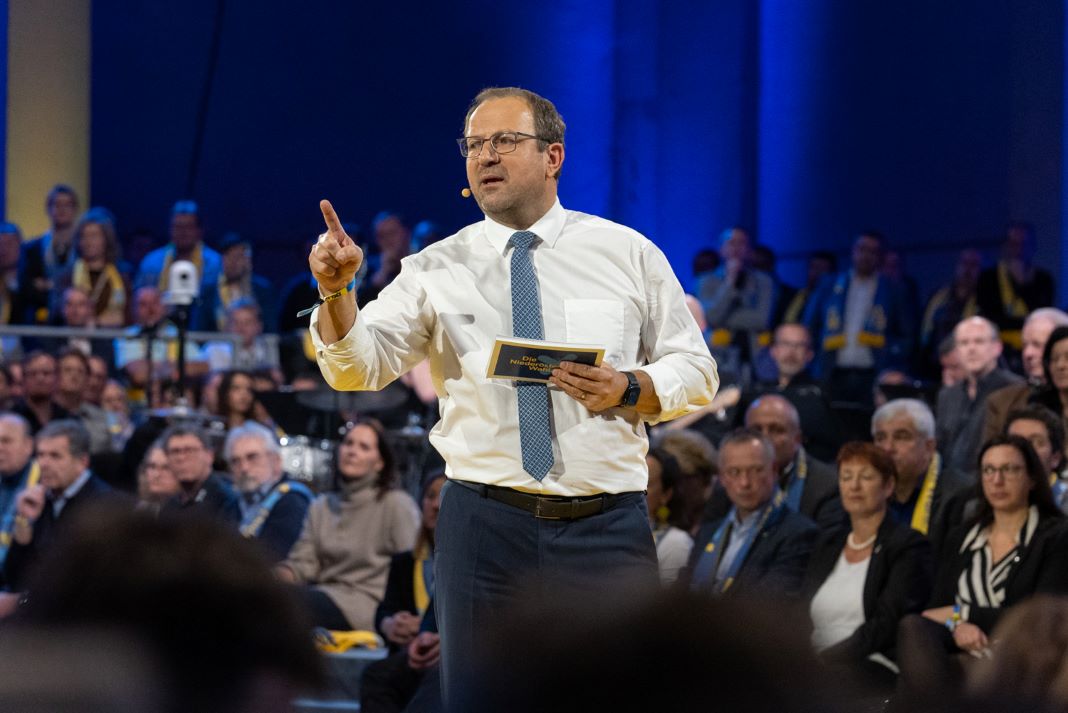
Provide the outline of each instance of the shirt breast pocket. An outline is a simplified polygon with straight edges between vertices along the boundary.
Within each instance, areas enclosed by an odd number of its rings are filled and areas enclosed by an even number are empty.
[[[605,361],[617,367],[621,362],[623,349],[624,304],[620,301],[604,299],[565,299],[564,303],[565,323],[568,342],[605,348]]]

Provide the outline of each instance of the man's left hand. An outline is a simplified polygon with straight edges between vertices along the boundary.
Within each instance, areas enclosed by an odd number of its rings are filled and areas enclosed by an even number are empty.
[[[628,384],[627,377],[607,363],[597,367],[565,361],[560,363],[560,368],[553,370],[550,382],[557,386],[592,412],[598,412],[619,406],[620,402]]]

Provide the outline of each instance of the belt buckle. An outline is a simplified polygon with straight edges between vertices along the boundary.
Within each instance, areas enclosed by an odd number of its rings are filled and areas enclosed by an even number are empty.
[[[544,499],[541,497],[537,497],[535,503],[534,517],[539,519],[558,520],[564,519],[560,516],[558,516],[543,514],[542,508],[543,504],[553,502]]]

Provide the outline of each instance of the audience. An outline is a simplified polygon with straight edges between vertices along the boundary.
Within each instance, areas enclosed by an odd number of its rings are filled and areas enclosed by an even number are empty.
[[[301,531],[309,505],[314,496],[307,486],[288,477],[283,471],[281,449],[278,439],[272,431],[259,423],[250,421],[230,429],[225,443],[224,452],[240,496],[241,518],[240,533],[247,538],[253,538],[263,545],[273,561],[280,561],[286,557]]]
[[[162,441],[156,441],[148,448],[138,470],[137,477],[137,487],[138,507],[153,514],[158,514],[166,502],[180,493],[181,484],[172,471],[165,447]]]
[[[996,390],[986,399],[983,432],[983,442],[1003,432],[1006,415],[1011,411],[1023,407],[1041,392],[1047,381],[1043,356],[1048,339],[1056,327],[1068,326],[1068,314],[1056,308],[1046,307],[1031,312],[1024,322],[1022,333],[1023,348],[1021,353],[1024,381],[1013,383]]]
[[[52,293],[58,273],[72,268],[74,261],[73,237],[79,202],[74,189],[65,184],[57,184],[49,191],[46,201],[46,209],[50,225],[48,232],[23,243],[19,263],[18,281],[20,293],[20,304],[24,311],[23,317],[19,322],[27,324],[48,324],[51,320]]]
[[[874,413],[871,424],[871,434],[875,445],[885,451],[894,462],[896,474],[894,492],[889,501],[889,517],[895,522],[908,525],[922,534],[928,535],[937,547],[943,535],[943,511],[954,494],[974,481],[959,473],[945,467],[936,447],[934,415],[924,402],[914,399],[897,399],[889,402]]]
[[[769,275],[751,267],[751,240],[747,231],[739,227],[733,227],[724,231],[719,238],[719,248],[722,265],[699,279],[697,295],[705,309],[707,320],[712,329],[711,346],[722,349],[732,346],[737,347],[742,363],[746,363],[759,352],[758,335],[768,328],[772,315],[775,293],[774,283]]]
[[[236,525],[241,521],[240,501],[224,475],[213,471],[214,452],[211,443],[203,430],[196,425],[179,423],[168,427],[160,438],[166,451],[169,467],[180,485],[180,491],[163,505],[163,512],[178,513],[213,518]]]
[[[731,503],[730,510],[725,516],[703,525],[696,538],[690,561],[690,585],[693,590],[749,598],[796,598],[800,593],[802,579],[818,530],[814,522],[787,507],[783,493],[778,490],[774,446],[758,431],[743,428],[728,434],[720,444],[719,455],[720,479]]]
[[[396,476],[393,453],[380,425],[373,421],[361,421],[348,431],[339,447],[335,467],[337,490],[320,496],[310,506],[301,534],[284,561],[275,568],[280,579],[302,586],[299,590],[317,625],[336,630],[373,630],[375,610],[382,598],[392,555],[412,549],[419,529],[419,513],[410,496],[394,487]]]
[[[23,397],[14,403],[11,410],[25,418],[30,423],[31,431],[35,434],[45,425],[53,420],[70,418],[71,414],[54,400],[57,390],[57,363],[55,357],[42,351],[34,351],[26,355],[22,361],[24,382],[23,387]]]
[[[688,532],[671,524],[671,510],[669,506],[674,497],[675,490],[681,478],[681,472],[677,460],[662,448],[654,448],[649,451],[646,457],[649,475],[646,496],[647,507],[656,547],[661,583],[667,585],[674,583],[690,557],[693,540]]]
[[[24,589],[32,570],[53,546],[61,531],[76,513],[96,500],[112,495],[112,489],[89,469],[89,434],[79,421],[71,419],[55,420],[44,426],[36,436],[36,460],[40,474],[37,484],[28,484],[16,497],[16,514],[11,546],[3,566],[4,579],[12,590]]]
[[[120,249],[113,218],[106,209],[94,208],[84,213],[75,227],[73,242],[75,259],[70,268],[57,274],[55,281],[54,294],[60,294],[68,287],[76,287],[84,291],[89,297],[93,324],[105,327],[121,327],[126,325],[130,290],[127,279],[119,270]]]
[[[192,262],[196,268],[201,290],[209,289],[218,282],[222,266],[220,254],[203,243],[203,229],[197,202],[182,199],[173,205],[170,223],[170,243],[147,254],[140,264],[135,281],[135,288],[150,286],[156,287],[160,292],[166,292],[169,287],[170,268],[175,260],[187,260]]]
[[[978,658],[989,656],[993,631],[1004,611],[1039,592],[1068,594],[1068,568],[1063,567],[1068,550],[1064,517],[1052,500],[1048,474],[1027,439],[1017,436],[1000,436],[984,444],[979,457],[981,480],[981,500],[976,515],[949,534],[939,556],[939,564],[929,608],[922,613],[906,616],[900,624],[899,644],[902,692],[913,696],[949,690],[961,680],[961,659],[950,655],[962,652]]]
[[[928,301],[924,313],[919,337],[921,354],[921,360],[923,368],[933,367],[938,347],[946,338],[953,334],[956,325],[963,320],[978,314],[977,297],[977,287],[981,264],[981,254],[976,249],[968,248],[961,251],[956,264],[952,281],[935,292]]]
[[[868,231],[858,236],[853,245],[851,269],[825,279],[810,300],[803,319],[817,343],[816,375],[828,384],[831,399],[866,405],[871,404],[871,390],[877,372],[885,368],[904,365],[910,354],[914,328],[905,297],[897,283],[881,278],[878,272],[886,242],[880,234]]]
[[[1044,269],[1034,265],[1035,239],[1034,225],[1023,222],[1013,222],[1007,226],[1000,259],[995,267],[986,269],[980,274],[977,290],[979,313],[986,316],[997,326],[1001,340],[1016,352],[1022,348],[1022,329],[1024,317],[1038,308],[1052,306],[1056,287],[1052,275]]]
[[[888,517],[888,500],[895,490],[895,464],[884,451],[869,443],[851,442],[843,446],[838,457],[838,482],[844,507],[849,517],[849,526],[824,534],[814,548],[805,577],[804,593],[813,623],[812,644],[826,663],[842,666],[884,694],[892,690],[897,667],[894,662],[898,621],[906,614],[919,612],[930,596],[932,560],[929,544],[920,533]]]
[[[75,349],[67,348],[59,353],[57,361],[58,371],[57,388],[55,394],[55,401],[74,418],[80,419],[90,435],[90,453],[97,454],[112,451],[112,440],[106,413],[102,408],[86,401],[90,367],[88,358],[81,352]]]
[[[253,273],[253,241],[232,232],[224,236],[219,246],[221,258],[221,276],[216,284],[206,283],[201,290],[202,306],[198,312],[203,321],[194,327],[206,331],[228,331],[229,312],[234,304],[240,301],[249,302],[257,307],[266,330],[273,333],[277,330],[276,309],[276,293],[270,281],[259,275]]]
[[[963,381],[940,392],[938,397],[937,418],[937,442],[947,468],[971,475],[975,472],[976,455],[982,443],[986,399],[995,391],[1007,385],[1022,381],[1019,376],[997,365],[1003,349],[996,326],[984,317],[970,317],[959,323],[954,332],[954,341],[965,375]]]
[[[1045,385],[1030,397],[1031,402],[1042,404],[1063,418],[1068,418],[1068,325],[1055,328],[1051,333],[1044,348],[1042,361],[1045,378]]]

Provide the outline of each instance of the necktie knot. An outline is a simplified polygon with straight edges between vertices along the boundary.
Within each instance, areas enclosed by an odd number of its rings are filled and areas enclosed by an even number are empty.
[[[511,235],[510,241],[515,249],[520,250],[528,250],[538,237],[535,233],[528,231],[517,231]]]

